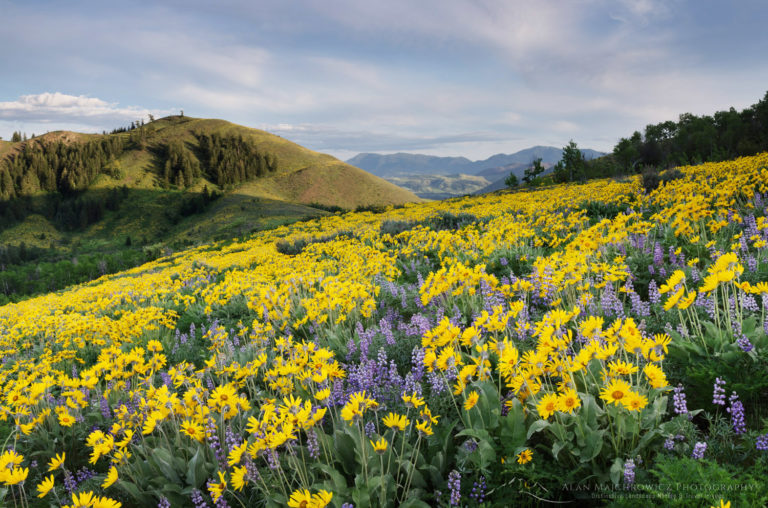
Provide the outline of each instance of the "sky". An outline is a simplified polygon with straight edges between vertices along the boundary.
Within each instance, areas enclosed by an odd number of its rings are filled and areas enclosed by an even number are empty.
[[[404,152],[483,159],[495,153],[510,153],[536,145],[564,146],[571,138],[581,147],[609,152],[618,140],[651,123],[677,119],[681,113],[708,114],[734,106],[738,111],[761,100],[768,90],[768,3],[763,0],[712,1],[708,0],[537,0],[267,0],[79,2],[0,0],[0,136],[7,140],[15,130],[29,134],[64,129],[86,132],[108,131],[152,114],[157,117],[184,112],[186,116],[223,119],[272,132],[302,145],[346,160],[359,152],[391,153]]]

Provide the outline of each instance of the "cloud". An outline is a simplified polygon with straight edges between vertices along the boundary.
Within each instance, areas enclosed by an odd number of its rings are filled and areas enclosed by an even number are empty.
[[[16,101],[0,102],[0,120],[19,123],[46,123],[55,124],[59,123],[78,124],[105,127],[107,123],[123,122],[146,118],[151,113],[155,115],[164,111],[151,110],[135,106],[119,107],[117,103],[110,103],[100,99],[83,95],[76,96],[64,94],[59,92],[47,92],[42,94],[22,95]]]
[[[459,132],[451,134],[437,135],[417,135],[409,133],[378,131],[346,130],[327,125],[305,124],[276,124],[274,125],[260,125],[259,128],[317,150],[335,153],[340,152],[378,152],[411,151],[415,150],[430,151],[464,143],[475,143],[496,142],[510,139],[500,132]]]

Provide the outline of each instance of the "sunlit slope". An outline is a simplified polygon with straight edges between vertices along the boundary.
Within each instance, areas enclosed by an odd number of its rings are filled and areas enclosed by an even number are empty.
[[[129,195],[118,210],[106,210],[99,220],[84,227],[70,228],[55,224],[51,215],[44,214],[46,195],[39,191],[31,192],[32,210],[0,232],[0,242],[21,243],[43,247],[79,241],[108,243],[119,236],[122,242],[128,236],[149,242],[188,241],[199,243],[222,237],[240,235],[309,217],[327,215],[326,211],[312,205],[353,209],[362,206],[386,206],[422,201],[412,193],[328,155],[312,151],[276,135],[221,120],[173,116],[154,121],[132,131],[103,135],[58,131],[45,134],[21,143],[0,142],[0,159],[13,156],[27,143],[80,143],[108,137],[122,138],[124,148],[121,153],[80,192],[83,199],[102,200],[112,189],[127,187]],[[246,181],[223,186],[211,181],[206,170],[208,164],[199,145],[200,135],[241,138],[258,152],[276,158],[276,169]],[[185,188],[167,184],[162,178],[168,145],[179,141],[201,167],[201,176]],[[177,212],[183,200],[206,190],[222,196],[202,211],[180,217]]]
[[[314,203],[351,209],[359,206],[400,204],[419,201],[415,195],[367,172],[362,171],[331,156],[313,151],[280,137],[261,130],[241,126],[222,120],[170,117],[151,123],[156,130],[149,143],[157,145],[165,144],[180,138],[193,150],[199,146],[195,134],[201,133],[240,136],[253,142],[259,151],[275,155],[280,163],[276,173],[239,185],[231,193],[304,204]],[[121,160],[128,173],[137,181],[141,181],[136,168],[146,168],[152,161],[129,152]],[[194,188],[201,188],[207,182],[201,181]]]

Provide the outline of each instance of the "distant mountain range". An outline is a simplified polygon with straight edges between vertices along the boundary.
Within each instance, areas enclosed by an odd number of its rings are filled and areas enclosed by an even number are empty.
[[[541,158],[543,165],[549,168],[562,159],[562,149],[549,146],[535,146],[510,154],[497,154],[482,160],[472,161],[465,157],[442,157],[419,154],[401,153],[390,154],[360,153],[345,162],[386,179],[425,198],[446,197],[471,193],[488,191],[503,187],[503,180],[511,173],[515,173],[521,179],[526,168],[530,167],[534,159]],[[605,155],[605,153],[589,149],[581,149],[587,160]],[[444,187],[439,186],[444,181]]]
[[[514,164],[530,165],[535,158],[541,158],[543,164],[554,164],[562,158],[562,149],[548,146],[535,146],[510,154],[497,154],[482,160],[472,161],[464,157],[442,157],[419,154],[403,153],[388,154],[360,153],[345,162],[381,177],[421,174],[428,175],[449,175],[462,173],[469,174],[483,175],[486,171]],[[599,157],[606,154],[590,149],[581,149],[587,159]]]

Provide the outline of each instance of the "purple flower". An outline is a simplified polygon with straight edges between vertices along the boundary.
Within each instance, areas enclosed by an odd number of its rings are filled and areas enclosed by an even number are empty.
[[[191,495],[191,499],[194,504],[195,508],[206,508],[209,506],[205,500],[201,491],[197,489],[193,489]]]
[[[725,406],[725,391],[722,387],[726,384],[725,380],[718,377],[715,381],[713,393],[713,404]]]
[[[169,500],[165,497],[161,496],[159,501],[157,505],[158,508],[171,508],[171,504]]]
[[[707,448],[707,442],[697,442],[694,447],[691,457],[695,459],[699,460],[703,459],[704,454]]]
[[[652,304],[658,304],[661,299],[661,295],[658,289],[656,281],[652,279],[649,284],[648,293],[649,291],[649,299]]]
[[[678,384],[678,385],[674,390],[673,400],[674,404],[674,409],[676,414],[687,414],[688,412],[686,398],[686,396],[683,390],[682,384]]]
[[[487,488],[485,477],[481,475],[478,481],[474,482],[470,497],[478,503],[481,504],[484,502],[486,493],[486,486]]]
[[[675,441],[673,437],[671,437],[666,439],[664,443],[664,447],[666,450],[670,450],[670,451],[674,449]]]
[[[219,466],[222,471],[226,470],[227,466],[227,456],[222,448],[214,420],[209,418],[205,427],[206,439],[210,447],[217,459]]]
[[[756,449],[761,451],[765,451],[768,450],[768,434],[764,434],[760,436],[759,436],[756,441]]]
[[[307,433],[307,445],[309,456],[313,459],[317,460],[320,456],[320,449],[317,435],[315,431],[316,430],[312,430]]]
[[[454,469],[450,472],[448,480],[448,486],[450,490],[450,505],[459,505],[461,500],[461,474]]]
[[[737,344],[740,348],[742,351],[747,353],[751,351],[754,347],[747,337],[743,334],[740,334],[740,337],[736,340]]]
[[[729,399],[730,407],[726,409],[731,415],[731,421],[735,434],[742,434],[746,432],[746,428],[743,404],[738,400],[738,396],[736,392],[733,392]]]
[[[635,463],[632,459],[628,459],[624,464],[624,473],[623,471],[624,479],[624,483],[626,488],[628,488],[635,483]]]

